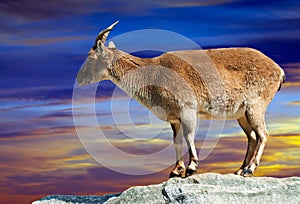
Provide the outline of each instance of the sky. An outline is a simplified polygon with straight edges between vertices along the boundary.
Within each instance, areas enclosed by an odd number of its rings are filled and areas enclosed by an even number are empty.
[[[172,132],[168,124],[156,118],[143,107],[120,91],[110,82],[101,82],[96,88],[96,102],[87,101],[72,109],[72,96],[76,75],[87,56],[88,51],[92,46],[97,33],[117,20],[121,21],[110,34],[108,40],[129,32],[144,29],[159,29],[179,34],[191,40],[203,49],[227,47],[249,47],[258,49],[278,63],[285,70],[287,80],[268,108],[266,118],[270,137],[261,164],[255,175],[280,177],[299,176],[300,159],[300,99],[299,95],[300,85],[300,2],[295,0],[279,1],[222,0],[202,1],[184,0],[174,1],[121,1],[113,0],[93,1],[73,1],[67,0],[43,2],[29,0],[5,1],[0,2],[0,127],[0,203],[28,203],[49,194],[74,194],[78,195],[116,193],[134,185],[147,185],[161,182],[166,180],[173,164],[175,153],[171,149]],[[246,148],[246,138],[234,120],[226,122],[222,134],[210,139],[206,146],[201,146],[206,140],[207,129],[214,121],[199,121],[196,144],[198,150],[212,150],[201,162],[197,172],[231,173],[239,167],[243,159]],[[88,108],[95,105],[96,119],[105,138],[98,138],[87,124],[75,128],[73,117],[74,111],[87,121],[91,115],[87,114]],[[130,42],[122,48],[122,37],[118,49],[132,49]],[[96,150],[87,148],[89,141],[96,145]],[[169,39],[172,46],[176,49],[177,43]],[[106,144],[112,144],[116,151],[109,149]],[[88,133],[87,137],[82,137],[81,131]],[[120,124],[116,124],[116,117],[120,119]],[[150,174],[141,174],[150,169]],[[128,113],[132,121],[127,121]],[[159,46],[158,42],[152,44]]]

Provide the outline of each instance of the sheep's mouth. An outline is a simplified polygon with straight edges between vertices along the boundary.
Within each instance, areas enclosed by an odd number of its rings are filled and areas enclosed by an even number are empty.
[[[84,86],[88,84],[90,84],[90,82],[86,80],[79,79],[77,78],[76,80],[79,86]]]

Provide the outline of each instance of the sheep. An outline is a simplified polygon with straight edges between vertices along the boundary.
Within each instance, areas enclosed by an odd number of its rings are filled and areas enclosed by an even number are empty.
[[[140,58],[117,49],[111,41],[108,46],[104,45],[108,35],[118,21],[101,31],[98,35],[93,46],[89,52],[87,59],[77,75],[77,81],[80,86],[105,80],[110,80],[132,97],[151,111],[159,118],[170,123],[173,133],[173,142],[176,154],[176,163],[169,177],[185,177],[195,174],[199,161],[194,142],[197,122],[197,118],[236,120],[248,138],[248,146],[244,160],[240,168],[233,173],[241,176],[248,177],[253,176],[254,172],[259,165],[268,137],[265,120],[265,112],[269,104],[285,80],[285,74],[279,65],[259,51],[251,48],[225,48],[201,50],[184,50],[168,52],[154,58]],[[189,150],[189,162],[186,169],[182,154],[182,143],[184,137]]]

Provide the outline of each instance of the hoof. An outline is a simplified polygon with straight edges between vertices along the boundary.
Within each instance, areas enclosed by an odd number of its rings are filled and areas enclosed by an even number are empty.
[[[240,169],[236,171],[235,170],[234,174],[237,175],[241,176],[243,171],[243,169]]]
[[[185,169],[181,167],[179,167],[175,169],[170,173],[169,178],[180,177],[180,178],[184,178],[185,174]]]
[[[193,175],[198,173],[197,172],[197,171],[189,168],[186,170],[185,177],[188,177]]]
[[[248,169],[245,169],[243,170],[241,175],[245,177],[252,177],[253,175],[253,174],[252,170]]]
[[[175,177],[179,178],[183,178],[184,176],[183,175],[185,174],[179,174],[172,172],[169,174],[169,178],[177,178]]]

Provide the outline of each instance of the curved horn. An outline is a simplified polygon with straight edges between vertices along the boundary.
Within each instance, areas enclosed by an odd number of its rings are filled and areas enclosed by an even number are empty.
[[[98,45],[98,41],[100,40],[103,44],[106,42],[106,38],[107,38],[110,31],[113,30],[114,26],[120,21],[117,21],[111,25],[107,28],[103,30],[100,32],[99,33],[95,41],[95,43],[93,47],[93,49],[96,49]]]

